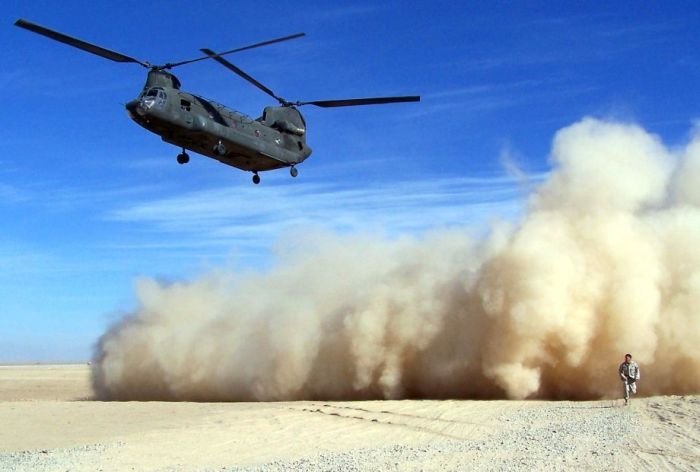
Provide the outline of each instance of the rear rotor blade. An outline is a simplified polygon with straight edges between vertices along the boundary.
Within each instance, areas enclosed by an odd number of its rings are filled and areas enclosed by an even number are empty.
[[[305,33],[298,33],[292,35],[261,42],[250,45],[217,53],[189,60],[173,63],[166,64],[163,68],[168,69],[179,66],[212,58],[229,54],[243,51],[260,47],[301,37],[305,36]]]
[[[140,64],[145,67],[151,67],[148,63],[141,61],[117,52],[109,50],[87,42],[44,27],[30,22],[23,19],[19,19],[14,23],[17,26],[52,39],[102,57],[116,62],[120,62],[124,63],[128,62]]]
[[[298,102],[294,105],[300,106],[308,104],[326,108],[335,107],[355,106],[381,104],[399,103],[406,102],[420,102],[420,96],[402,96],[400,97],[385,97],[367,98],[351,99],[329,100]]]
[[[239,68],[210,49],[206,48],[200,50],[210,57],[224,66],[249,82],[270,96],[276,99],[282,104],[287,104],[288,102],[282,98],[277,96],[274,92]]]

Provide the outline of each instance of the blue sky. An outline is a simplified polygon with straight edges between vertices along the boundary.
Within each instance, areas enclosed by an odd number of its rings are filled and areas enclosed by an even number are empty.
[[[416,235],[435,228],[464,227],[477,234],[496,218],[516,220],[528,190],[547,175],[549,143],[557,130],[587,116],[637,122],[671,145],[683,143],[698,116],[700,71],[697,37],[700,13],[696,2],[616,2],[601,8],[592,2],[244,2],[210,1],[199,7],[184,1],[141,2],[11,1],[2,3],[0,90],[5,104],[0,123],[0,362],[87,360],[93,344],[109,324],[134,306],[133,281],[142,275],[177,281],[220,268],[262,272],[275,263],[275,247],[294,244],[307,231],[380,234],[389,237]],[[186,167],[176,164],[177,150],[128,119],[122,105],[139,94],[146,70],[136,65],[114,63],[12,26],[20,17],[155,64],[197,57],[199,48],[227,49],[302,31],[307,37],[230,56],[230,60],[288,100],[311,100],[387,95],[422,95],[422,103],[333,109],[303,107],[313,156],[299,167],[300,177],[291,179],[286,169],[262,174],[262,185],[252,186],[251,175],[198,155]],[[213,99],[256,118],[271,99],[219,65],[205,62],[175,69],[184,89]],[[530,176],[524,185],[518,174]]]

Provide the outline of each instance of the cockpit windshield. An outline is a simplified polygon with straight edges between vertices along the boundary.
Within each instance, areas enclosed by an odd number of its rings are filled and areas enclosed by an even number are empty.
[[[162,88],[158,87],[151,87],[145,94],[141,99],[141,104],[144,108],[148,109],[154,106],[161,107],[165,104],[167,100],[167,96],[165,92]]]
[[[156,87],[149,89],[145,96],[152,97],[158,97],[165,98],[165,92],[160,88]]]

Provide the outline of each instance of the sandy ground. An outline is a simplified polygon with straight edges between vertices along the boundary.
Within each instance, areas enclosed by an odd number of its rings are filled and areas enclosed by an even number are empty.
[[[619,401],[565,402],[516,401],[412,401],[233,403],[104,402],[90,401],[89,368],[84,365],[49,366],[0,366],[0,470],[54,470],[58,471],[131,470],[441,470],[700,470],[700,396],[636,398],[628,408]]]

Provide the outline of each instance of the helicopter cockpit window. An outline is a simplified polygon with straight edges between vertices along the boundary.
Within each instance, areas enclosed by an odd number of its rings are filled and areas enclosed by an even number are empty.
[[[153,87],[155,88],[151,88],[147,93],[146,96],[164,98],[162,99],[166,98],[166,95],[162,88]]]
[[[146,108],[150,108],[154,106],[162,106],[166,103],[167,97],[166,93],[160,88],[154,87],[147,91],[145,95],[141,100],[141,105]]]

